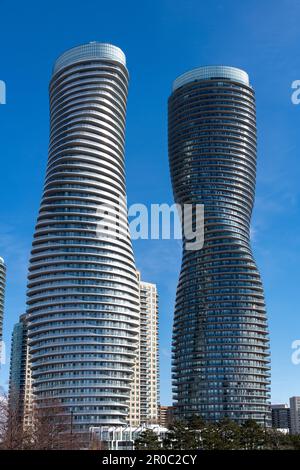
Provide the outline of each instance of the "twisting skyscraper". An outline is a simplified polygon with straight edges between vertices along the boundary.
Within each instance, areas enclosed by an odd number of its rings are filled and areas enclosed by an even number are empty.
[[[118,425],[125,422],[128,412],[128,401],[132,378],[132,371],[138,340],[139,292],[130,237],[128,232],[127,211],[125,201],[124,140],[128,79],[125,57],[120,49],[112,45],[95,42],[76,47],[64,53],[55,63],[50,84],[50,111],[51,127],[48,163],[44,191],[34,236],[29,272],[28,299],[29,340],[34,394],[38,405],[51,406],[52,401],[61,403],[68,412],[72,412],[74,429],[85,431],[92,425]]]
[[[199,67],[184,74],[175,80],[169,102],[169,159],[175,201],[179,204],[204,204],[204,244],[201,250],[186,250],[183,238],[183,254],[181,270],[177,291],[173,332],[173,379],[176,413],[179,418],[186,418],[200,414],[205,420],[214,421],[228,417],[238,422],[253,419],[261,423],[269,421],[269,350],[267,321],[262,283],[250,248],[250,222],[255,190],[256,166],[256,118],[254,92],[244,71],[235,68],[222,66]]]

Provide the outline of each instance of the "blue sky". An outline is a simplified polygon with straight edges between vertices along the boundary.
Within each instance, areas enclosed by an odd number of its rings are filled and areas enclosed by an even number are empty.
[[[172,201],[167,152],[167,101],[173,80],[188,69],[201,65],[216,64],[233,65],[246,70],[256,91],[259,147],[258,152],[257,191],[252,227],[254,252],[263,278],[270,324],[272,359],[272,398],[274,402],[286,402],[289,396],[300,395],[300,367],[291,363],[291,342],[300,338],[299,284],[300,276],[300,220],[299,216],[300,176],[300,107],[291,103],[291,82],[300,78],[299,28],[300,4],[297,0],[211,0],[91,1],[52,1],[48,4],[38,1],[0,1],[1,28],[0,33],[0,80],[5,80],[7,87],[7,104],[0,107],[0,145],[1,167],[0,202],[0,255],[5,258],[8,270],[4,328],[4,338],[9,347],[12,326],[25,308],[26,277],[31,241],[41,195],[47,158],[49,122],[48,111],[48,84],[54,59],[65,50],[76,45],[94,40],[114,43],[125,51],[131,78],[128,107],[126,162],[128,203],[141,202],[146,204]],[[136,262],[144,279],[158,284],[160,299],[161,385],[161,403],[171,404],[170,369],[170,346],[173,308],[181,254],[179,241],[135,241]],[[0,385],[7,386],[8,366],[4,366],[0,374]]]

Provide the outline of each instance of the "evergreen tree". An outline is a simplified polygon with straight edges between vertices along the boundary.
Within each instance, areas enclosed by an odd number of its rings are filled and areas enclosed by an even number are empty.
[[[252,450],[263,449],[266,443],[266,432],[259,424],[252,420],[248,420],[240,426],[240,442],[242,450]]]
[[[165,449],[184,450],[190,450],[199,448],[199,432],[196,430],[189,427],[187,423],[181,421],[177,421],[171,425],[163,444]]]
[[[135,441],[135,449],[138,450],[157,450],[161,449],[161,444],[158,437],[156,433],[150,429],[145,429],[147,430],[143,431]]]

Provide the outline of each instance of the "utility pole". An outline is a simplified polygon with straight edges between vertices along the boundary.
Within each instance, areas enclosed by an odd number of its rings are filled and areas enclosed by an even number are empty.
[[[70,431],[71,437],[73,434],[73,416],[74,412],[72,410],[71,412],[71,424]]]
[[[70,416],[70,439],[71,449],[73,449],[73,417],[74,413],[72,409],[71,411]]]

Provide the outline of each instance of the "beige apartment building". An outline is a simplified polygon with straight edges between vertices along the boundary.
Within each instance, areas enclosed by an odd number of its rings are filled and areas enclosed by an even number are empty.
[[[129,418],[128,420],[131,426],[136,426],[140,424],[156,424],[158,420],[159,392],[159,341],[158,336],[159,332],[158,315],[158,298],[157,287],[155,284],[142,281],[139,273],[137,273],[139,282],[140,306],[139,347],[134,368],[134,379],[131,392]]]

